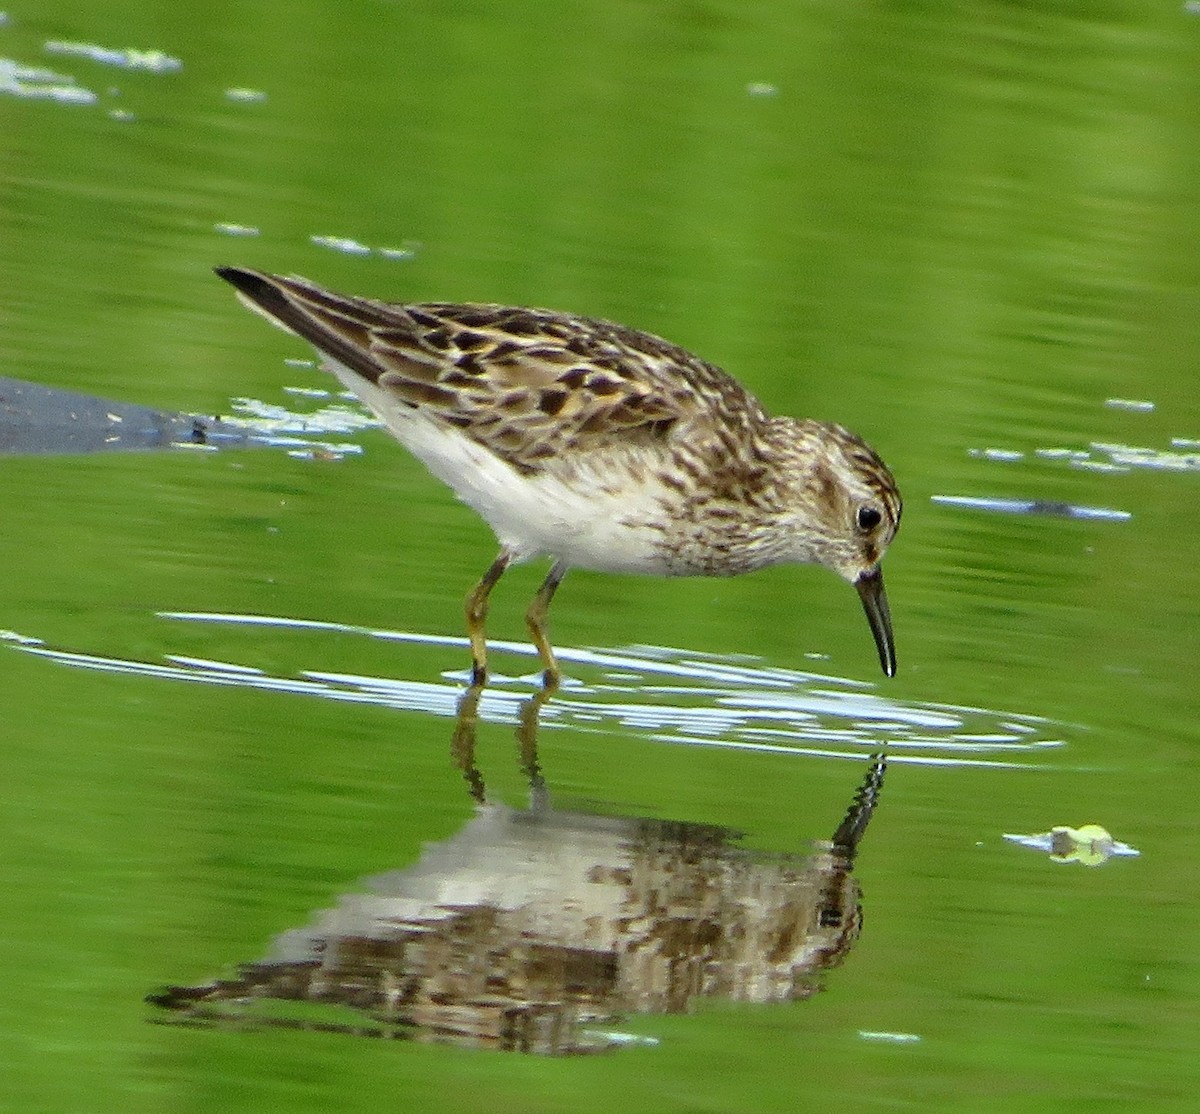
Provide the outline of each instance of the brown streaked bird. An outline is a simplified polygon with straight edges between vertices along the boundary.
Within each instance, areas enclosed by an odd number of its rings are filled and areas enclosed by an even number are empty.
[[[894,479],[878,455],[862,439],[833,423],[768,415],[758,400],[727,373],[663,339],[614,323],[545,310],[485,304],[400,304],[335,294],[297,277],[282,277],[248,269],[221,267],[215,272],[234,285],[245,304],[315,346],[334,375],[385,423],[390,432],[492,527],[501,550],[465,602],[475,684],[486,677],[485,622],[490,591],[510,565],[545,556],[553,562],[525,617],[550,688],[561,676],[546,632],[547,608],[569,568],[666,576],[729,576],[783,563],[818,563],[856,586],[886,675],[896,673],[893,633],[880,562],[899,525],[902,504]]]

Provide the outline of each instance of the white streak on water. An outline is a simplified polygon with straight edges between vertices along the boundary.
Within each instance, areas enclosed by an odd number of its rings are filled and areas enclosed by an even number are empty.
[[[758,666],[743,654],[729,659],[664,647],[639,647],[628,650],[560,647],[557,656],[574,672],[542,710],[543,726],[602,733],[635,732],[653,741],[758,753],[850,758],[886,747],[893,760],[941,766],[966,765],[1001,768],[1039,766],[1047,750],[1065,747],[1057,726],[1037,717],[972,707],[890,699],[855,679]],[[11,632],[2,637],[18,650],[66,665],[122,675],[243,688],[453,717],[464,690],[465,670],[433,681],[367,675],[315,667],[278,677],[253,664],[166,653],[162,661],[142,661],[56,648]],[[344,634],[466,654],[465,637],[433,635],[282,616],[174,611],[157,613],[161,619],[246,628],[248,654],[254,651],[250,632],[257,628]],[[540,688],[537,673],[512,678],[496,673],[481,696],[477,713],[483,721],[516,724],[529,697]],[[494,656],[537,657],[529,644],[495,640],[488,643]],[[620,684],[610,681],[612,671],[620,673]],[[1007,760],[981,756],[1001,752]]]

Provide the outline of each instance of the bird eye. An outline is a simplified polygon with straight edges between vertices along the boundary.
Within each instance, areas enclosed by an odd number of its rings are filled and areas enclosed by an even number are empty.
[[[877,507],[870,505],[863,505],[858,508],[856,520],[859,531],[869,532],[879,525],[883,516]]]

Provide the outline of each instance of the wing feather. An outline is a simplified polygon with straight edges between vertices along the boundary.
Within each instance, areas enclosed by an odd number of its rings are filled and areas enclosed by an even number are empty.
[[[682,438],[708,437],[730,424],[767,422],[760,403],[725,372],[665,340],[610,322],[543,310],[484,304],[421,303],[397,304],[333,294],[299,278],[286,278],[248,270],[222,267],[217,273],[235,285],[246,302],[385,392],[397,402],[475,440],[522,471],[537,471],[562,453],[605,453]]]

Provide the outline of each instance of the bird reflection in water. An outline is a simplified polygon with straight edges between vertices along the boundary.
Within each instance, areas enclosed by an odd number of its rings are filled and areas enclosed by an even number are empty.
[[[774,855],[740,849],[734,832],[708,824],[594,815],[553,809],[537,760],[537,719],[548,690],[525,703],[517,730],[521,760],[531,788],[530,807],[518,810],[489,800],[474,758],[478,686],[464,695],[453,735],[453,755],[477,804],[475,816],[447,840],[427,846],[417,864],[367,879],[361,891],[344,895],[336,908],[317,913],[307,927],[281,933],[264,961],[242,965],[235,977],[161,989],[147,998],[180,1022],[203,1025],[268,1025],[548,1054],[593,1053],[628,1041],[610,1028],[624,1014],[682,1012],[699,996],[759,1004],[804,999],[820,990],[822,971],[842,961],[858,937],[861,921],[860,891],[850,871],[882,786],[886,759],[876,755],[832,839],[813,845],[810,855]],[[305,1015],[287,1018],[261,1007],[264,1000],[286,1000]],[[303,1003],[342,1007],[317,1017]]]

